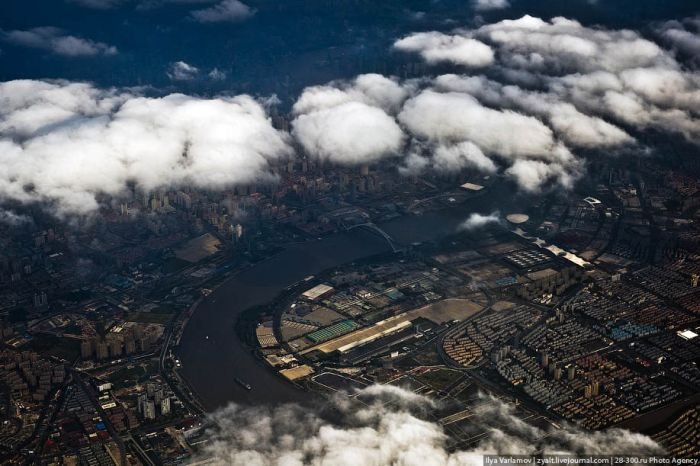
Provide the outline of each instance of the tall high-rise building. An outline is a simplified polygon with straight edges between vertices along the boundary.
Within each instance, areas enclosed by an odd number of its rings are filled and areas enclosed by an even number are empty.
[[[156,410],[155,403],[151,400],[149,400],[144,403],[143,411],[143,415],[144,419],[150,420],[154,420],[156,417]]]
[[[137,340],[137,349],[140,351],[147,351],[151,348],[151,343],[148,337],[142,337]]]
[[[109,357],[109,348],[108,344],[104,341],[101,341],[97,343],[96,348],[96,356],[98,360],[102,360],[110,358]]]
[[[44,307],[48,305],[48,298],[46,292],[42,291],[34,294],[33,301],[34,307],[36,308],[40,308]]]
[[[148,401],[146,393],[142,393],[138,395],[137,402],[137,407],[139,414],[143,415],[146,402]]]
[[[187,210],[191,209],[192,205],[192,200],[190,196],[186,193],[182,191],[178,191],[176,195],[176,204],[180,206],[185,208]]]
[[[82,341],[80,346],[81,348],[81,358],[84,360],[90,359],[92,357],[93,353],[93,343],[91,340],[87,339]]]
[[[170,401],[170,399],[171,398],[167,397],[162,399],[160,405],[161,415],[166,416],[170,414],[171,410]]]
[[[561,380],[562,374],[562,368],[558,367],[557,366],[554,370],[554,379],[558,381]]]
[[[125,348],[125,353],[128,355],[133,353],[136,352],[136,344],[133,338],[131,337],[127,337],[124,342]]]
[[[239,223],[234,226],[234,235],[235,239],[241,239],[241,238],[243,235],[244,230],[243,226]]]
[[[115,338],[114,338],[109,341],[109,345],[110,353],[111,357],[120,357],[122,353],[122,345],[121,341]]]

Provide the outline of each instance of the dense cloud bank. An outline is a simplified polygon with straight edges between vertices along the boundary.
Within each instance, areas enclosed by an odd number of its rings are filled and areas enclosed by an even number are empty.
[[[585,170],[585,159],[578,154],[595,149],[613,154],[639,145],[632,134],[651,129],[677,135],[697,144],[700,140],[700,73],[683,67],[672,52],[633,31],[592,28],[562,17],[549,21],[527,16],[514,20],[506,20],[471,30],[459,29],[450,34],[433,31],[412,34],[397,40],[393,46],[400,52],[416,53],[429,64],[447,63],[465,72],[400,82],[376,75],[362,75],[354,82],[339,82],[308,88],[296,103],[297,117],[293,125],[303,147],[309,153],[341,163],[360,163],[397,155],[397,147],[404,148],[400,172],[412,175],[426,170],[457,171],[468,167],[489,175],[501,170],[525,191],[536,191],[549,184],[570,187]],[[308,124],[307,114],[322,110],[320,120],[351,102],[357,102],[352,117],[381,129],[370,135],[363,126],[325,126]],[[659,34],[683,50],[692,51],[697,44],[697,19],[663,24]],[[350,155],[323,143],[342,139],[357,143]],[[361,79],[383,84],[369,97],[357,87]]]
[[[571,187],[585,171],[585,153],[596,151],[612,154],[630,150],[643,150],[634,135],[649,129],[700,143],[700,72],[679,63],[675,53],[692,53],[697,45],[698,19],[659,24],[656,30],[658,44],[633,31],[592,28],[562,17],[549,21],[527,16],[470,29],[457,29],[450,34],[422,32],[397,39],[394,46],[401,53],[417,54],[429,64],[448,63],[454,73],[403,80],[374,73],[306,88],[293,105],[291,135],[273,129],[262,105],[248,95],[207,99],[178,95],[150,99],[133,90],[99,89],[87,84],[64,82],[17,81],[0,84],[0,198],[26,202],[50,202],[62,213],[84,213],[94,211],[100,193],[118,195],[129,182],[146,190],[181,184],[215,188],[270,178],[270,162],[291,153],[292,139],[307,155],[339,165],[367,164],[393,157],[401,174],[414,175],[428,171],[447,173],[468,169],[484,175],[501,174],[513,180],[523,190],[533,192],[549,187]],[[184,62],[174,62],[166,72],[174,82],[201,78],[207,73]],[[60,38],[58,31],[33,32],[23,40]],[[220,72],[212,69],[209,79],[218,79]]]
[[[45,202],[55,206],[59,213],[89,213],[98,207],[96,197],[100,194],[120,195],[130,182],[147,191],[161,187],[185,184],[214,189],[271,178],[269,163],[291,152],[287,136],[273,128],[262,105],[249,96],[223,97],[215,99],[203,99],[177,94],[156,98],[145,97],[131,91],[98,89],[88,84],[62,82],[14,81],[0,84],[0,197],[25,202]]]
[[[484,432],[477,446],[469,449],[450,448],[448,438],[435,418],[436,405],[429,399],[398,387],[377,385],[364,389],[359,396],[360,404],[342,396],[336,397],[326,405],[312,409],[291,405],[276,407],[246,407],[231,405],[211,415],[207,443],[200,457],[213,459],[211,464],[251,466],[284,465],[332,465],[336,466],[365,465],[441,466],[482,465],[482,454],[532,454],[536,452],[605,455],[615,454],[648,455],[662,453],[661,448],[648,437],[618,429],[599,432],[586,432],[572,426],[545,430],[529,425],[515,416],[511,407],[493,398],[485,397],[472,408],[473,413],[464,427],[466,437]]]

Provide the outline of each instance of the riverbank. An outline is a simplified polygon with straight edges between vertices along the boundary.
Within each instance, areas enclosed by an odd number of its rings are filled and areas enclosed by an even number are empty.
[[[302,402],[306,397],[304,392],[282,379],[257,358],[252,350],[239,336],[235,330],[236,321],[247,309],[268,304],[286,288],[314,273],[364,257],[388,251],[389,246],[384,240],[369,232],[358,230],[291,247],[266,261],[240,272],[212,292],[200,305],[190,319],[181,339],[178,355],[182,363],[181,373],[207,410],[213,410],[232,401],[247,404],[294,402]],[[235,380],[241,379],[252,387],[249,391]]]

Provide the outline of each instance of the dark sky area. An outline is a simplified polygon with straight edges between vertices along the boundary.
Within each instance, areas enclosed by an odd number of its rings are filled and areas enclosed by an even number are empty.
[[[467,0],[286,0],[282,1],[250,0],[246,4],[256,11],[252,16],[235,22],[200,23],[192,18],[191,12],[208,7],[212,3],[185,3],[181,0],[163,0],[160,5],[145,5],[145,0],[114,0],[119,4],[107,9],[88,8],[70,0],[3,0],[0,9],[0,27],[3,39],[0,43],[0,81],[18,78],[88,80],[103,86],[152,86],[160,91],[178,91],[201,94],[226,92],[262,94],[276,93],[284,99],[292,98],[305,86],[366,72],[397,73],[396,61],[409,59],[390,50],[395,38],[411,32],[427,30],[449,31],[454,28],[529,14],[546,18],[560,15],[577,19],[586,24],[644,29],[652,22],[691,16],[700,11],[698,2],[685,0],[513,0],[511,8],[476,14]],[[89,56],[63,56],[44,49],[21,46],[7,40],[7,32],[39,27],[59,27],[62,33],[117,47],[117,54]],[[167,75],[169,65],[181,60],[200,69],[196,79],[176,82]],[[215,68],[219,79],[208,77]]]

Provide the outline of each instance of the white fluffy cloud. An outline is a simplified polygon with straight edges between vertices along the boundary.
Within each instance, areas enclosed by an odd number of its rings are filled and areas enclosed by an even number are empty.
[[[536,192],[545,184],[549,182],[555,182],[559,185],[567,188],[571,188],[574,182],[579,175],[580,164],[573,164],[568,168],[559,163],[548,163],[538,160],[519,159],[504,172],[514,180],[523,190],[531,192]]]
[[[548,21],[526,15],[520,19],[502,21],[470,30],[457,30],[451,35],[435,32],[413,34],[396,42],[393,47],[420,54],[429,64],[448,61],[460,67],[474,63],[475,55],[468,47],[459,47],[476,41],[490,48],[492,62],[486,71],[489,77],[450,74],[410,81],[409,97],[395,115],[411,141],[399,171],[411,174],[431,169],[440,171],[478,166],[456,156],[456,144],[473,143],[488,160],[503,168],[503,173],[529,192],[551,183],[570,187],[582,173],[585,161],[575,155],[578,150],[605,149],[614,152],[637,144],[634,134],[651,129],[682,135],[691,142],[700,143],[700,74],[678,62],[674,54],[634,31],[586,27],[572,19],[556,18]],[[660,27],[659,34],[678,49],[693,53],[699,28],[697,19],[666,23]],[[488,172],[487,165],[481,165],[482,171]]]
[[[128,183],[135,183],[141,190],[151,190],[164,186],[187,184],[210,188],[219,188],[239,183],[250,183],[271,177],[269,163],[291,152],[287,137],[273,128],[262,106],[249,96],[203,99],[176,94],[158,98],[145,97],[126,91],[97,89],[87,84],[32,81],[13,81],[0,84],[0,198],[24,202],[49,202],[61,213],[80,214],[92,212],[98,207],[96,197],[101,194],[120,195]]]
[[[340,164],[355,164],[372,162],[387,156],[406,154],[398,167],[402,174],[416,174],[429,170],[444,173],[468,169],[481,173],[497,173],[499,162],[508,167],[520,159],[536,160],[544,164],[556,164],[557,177],[550,174],[539,178],[542,184],[552,181],[561,181],[570,187],[572,179],[580,174],[580,163],[549,127],[537,118],[509,109],[500,110],[486,106],[460,86],[453,86],[455,90],[446,89],[447,77],[430,80],[409,81],[404,83],[377,75],[363,75],[351,82],[338,82],[307,88],[294,105],[293,135],[308,154]],[[524,189],[535,190],[531,177],[510,176],[516,181],[522,181]],[[600,121],[599,133],[608,130],[616,136],[615,128]]]
[[[451,74],[400,82],[389,80],[386,89],[377,85],[371,98],[354,83],[336,83],[308,88],[294,106],[301,115],[311,108],[337,108],[341,103],[358,102],[380,110],[396,121],[405,135],[404,157],[399,166],[401,173],[414,174],[429,170],[442,172],[469,169],[489,173],[500,171],[527,191],[535,191],[552,183],[569,187],[583,174],[585,160],[575,154],[580,150],[602,149],[614,153],[637,144],[636,133],[650,129],[681,134],[694,143],[700,142],[700,75],[682,66],[672,53],[634,31],[585,27],[575,20],[556,18],[549,21],[524,15],[521,19],[499,21],[472,30],[460,29],[449,35],[438,32],[426,32],[409,35],[395,42],[394,48],[419,54],[429,63],[449,62],[457,66],[485,66],[488,77]],[[349,163],[369,160],[337,152],[339,158]],[[319,147],[325,136],[321,133],[313,145]],[[484,54],[474,52],[475,41],[478,47]],[[357,131],[352,139],[363,137]]]
[[[514,20],[507,20],[484,26],[470,33],[476,37],[489,43],[496,48],[504,65],[516,68],[523,68],[551,73],[556,72],[583,72],[599,70],[618,71],[630,68],[651,66],[660,64],[669,65],[673,63],[673,59],[656,44],[641,37],[638,33],[628,30],[609,30],[588,28],[574,20],[558,17],[549,22],[529,16]]]
[[[460,35],[448,35],[438,32],[423,32],[409,35],[395,42],[394,48],[407,52],[417,52],[429,63],[433,64],[443,62],[448,62],[459,65],[476,68],[488,66],[494,62],[494,53],[491,47],[477,40]]]
[[[50,27],[39,27],[34,29],[24,30],[0,31],[0,36],[6,41],[15,45],[40,49],[47,50],[55,54],[70,57],[83,57],[101,55],[115,55],[119,52],[116,47],[100,42],[71,35],[58,28]]]
[[[514,85],[505,85],[481,76],[442,75],[436,78],[435,83],[436,87],[449,91],[463,92],[473,96],[493,107],[514,109],[546,120],[557,135],[571,146],[594,148],[599,147],[612,147],[632,143],[634,139],[622,129],[598,117],[583,113],[570,103],[562,100],[558,96],[543,92],[527,90]]]
[[[372,162],[388,155],[396,155],[403,146],[404,133],[390,114],[397,109],[408,95],[408,91],[392,80],[379,75],[361,75],[351,83],[336,83],[332,85],[310,87],[305,90],[294,105],[295,118],[292,123],[292,133],[307,153],[322,159],[341,164],[352,164]]]
[[[435,149],[432,161],[434,167],[437,171],[446,172],[458,172],[463,169],[469,167],[474,168],[481,172],[488,173],[495,173],[497,168],[494,162],[484,154],[482,150],[475,144],[470,141],[465,141],[457,144],[448,146],[440,145]]]
[[[557,106],[557,118],[550,114],[551,124],[566,133],[572,141],[583,143],[592,136],[597,139],[624,142],[624,135],[612,127],[590,119],[582,127],[579,112],[593,117],[602,116],[640,130],[654,128],[669,132],[680,133],[693,142],[700,142],[700,123],[698,119],[700,76],[695,72],[684,70],[671,53],[631,30],[612,30],[586,27],[575,21],[563,18],[555,18],[550,22],[527,16],[517,20],[508,20],[482,27],[471,34],[495,46],[500,58],[500,67],[511,72],[529,73],[547,92],[546,101]],[[566,108],[568,115],[559,116]]]
[[[436,32],[414,34],[397,41],[395,48],[418,53],[429,63],[450,62],[462,73],[464,66],[487,66],[482,77],[453,74],[402,81],[376,74],[362,75],[351,81],[337,81],[305,89],[293,106],[292,133],[300,147],[309,155],[338,164],[363,164],[394,156],[401,173],[474,171],[487,174],[502,173],[528,192],[553,184],[571,187],[586,165],[578,150],[603,149],[609,153],[637,143],[633,136],[647,128],[682,135],[690,141],[700,143],[700,73],[679,63],[673,53],[632,31],[591,28],[561,17],[547,21],[527,16],[446,35]],[[265,176],[268,161],[290,150],[284,135],[272,129],[261,106],[248,97],[203,100],[179,95],[149,100],[131,91],[97,89],[86,84],[19,81],[0,86],[0,142],[5,163],[0,167],[0,196],[21,200],[51,200],[67,211],[94,210],[96,192],[116,193],[130,180],[148,187],[183,182],[218,185]],[[173,63],[167,73],[174,80],[223,77],[183,62]],[[75,165],[89,173],[71,195],[67,174]],[[672,30],[697,31],[695,22],[663,24],[659,37]],[[96,169],[89,171],[92,161],[116,174],[110,179]],[[212,166],[220,162],[236,170],[208,173]],[[131,124],[135,135],[148,128],[141,139],[125,136]],[[221,126],[232,127],[230,145]],[[231,153],[246,154],[240,157],[226,157]],[[188,154],[198,154],[195,164]],[[47,168],[59,175],[50,178]],[[188,153],[186,162],[177,155]],[[259,141],[251,134],[263,134]]]
[[[451,74],[412,80],[402,83],[373,75],[373,95],[360,90],[357,83],[336,83],[308,88],[297,101],[294,109],[303,114],[311,109],[336,108],[346,102],[359,102],[384,112],[381,121],[388,126],[393,117],[407,137],[399,172],[413,175],[428,170],[444,172],[468,169],[490,174],[500,170],[526,191],[536,191],[551,183],[570,188],[582,174],[586,162],[575,154],[580,150],[603,149],[614,153],[638,143],[633,134],[650,129],[680,134],[693,142],[700,144],[700,74],[683,68],[671,52],[631,30],[613,30],[587,27],[574,20],[557,17],[549,21],[525,15],[520,19],[500,21],[471,30],[461,29],[449,35],[438,32],[424,32],[410,35],[395,42],[395,49],[420,54],[428,64],[451,63],[458,67],[487,67],[488,77]],[[398,137],[387,151],[371,148],[372,157],[350,155],[336,149],[338,138],[330,129],[319,124],[315,126],[317,138],[302,145],[313,153],[328,140],[339,162],[354,163],[376,159],[387,153],[395,154]],[[691,21],[664,24],[663,32],[682,29],[693,35],[697,25]],[[363,131],[344,126],[342,135],[349,140],[362,139]],[[692,39],[683,35],[685,48],[694,46]]]
[[[438,92],[429,89],[423,91],[415,97],[407,101],[398,118],[411,132],[419,137],[438,142],[451,142],[472,141],[487,153],[509,158],[516,158],[520,156],[532,156],[546,158],[571,157],[559,148],[552,131],[538,119],[507,110],[495,110],[484,106],[475,98],[467,94],[452,92]]]
[[[203,9],[193,11],[191,14],[192,18],[199,22],[205,23],[226,22],[237,22],[247,18],[253,15],[255,11],[245,4],[238,0],[221,0],[219,3]]]
[[[473,213],[463,222],[459,225],[458,229],[461,231],[473,231],[484,227],[491,224],[498,224],[502,223],[502,219],[499,212],[494,212],[488,215],[485,215],[477,213]]]
[[[429,399],[406,390],[386,385],[369,387],[359,394],[363,404],[337,396],[325,412],[333,412],[334,420],[325,418],[323,407],[305,408],[293,405],[274,407],[244,407],[232,405],[212,414],[207,435],[208,440],[198,460],[208,459],[208,464],[259,466],[317,464],[344,466],[357,465],[452,466],[483,465],[483,454],[534,454],[541,448],[545,453],[603,455],[618,454],[621,450],[630,455],[662,454],[662,449],[648,437],[619,429],[597,432],[585,432],[567,424],[560,429],[542,429],[529,424],[516,417],[511,407],[495,399],[485,398],[471,408],[470,423],[462,426],[464,434],[480,438],[479,443],[469,450],[448,449],[448,439],[441,425],[430,419],[436,407]]]
[[[700,143],[700,123],[697,110],[700,97],[699,84],[700,76],[696,73],[660,67],[626,69],[620,73],[598,72],[549,78],[548,82],[552,93],[559,98],[570,102],[582,111],[603,114],[612,119],[641,130],[653,128],[670,133],[680,133],[692,142]]]
[[[372,162],[387,155],[396,154],[402,146],[403,133],[394,120],[380,109],[360,102],[347,102],[328,108],[324,108],[297,116],[293,124],[293,134],[307,152],[315,155],[320,158],[340,164],[355,164]]]
[[[293,111],[297,114],[304,114],[324,108],[331,108],[342,103],[353,102],[358,102],[377,107],[388,113],[394,113],[398,110],[409,95],[412,89],[411,85],[401,85],[394,79],[377,74],[365,74],[359,76],[349,83],[340,81],[321,86],[314,86],[306,88],[294,105]]]
[[[492,174],[498,172],[498,167],[492,159],[484,154],[478,146],[470,141],[465,141],[454,144],[426,144],[413,140],[407,154],[399,168],[400,173],[404,175],[417,175],[429,170],[439,173],[456,173],[468,168],[481,173]]]

